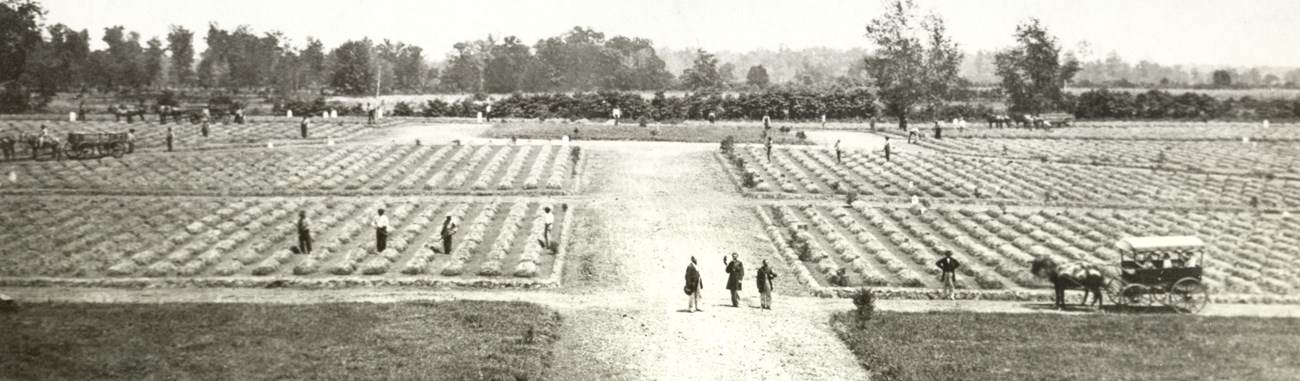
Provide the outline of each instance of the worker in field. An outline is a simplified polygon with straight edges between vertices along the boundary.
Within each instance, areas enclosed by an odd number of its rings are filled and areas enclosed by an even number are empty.
[[[371,107],[367,102],[365,105],[365,109],[367,113],[368,120],[367,125],[371,125],[375,124],[376,118],[376,109]]]
[[[738,253],[733,252],[731,261],[728,261],[726,256],[723,257],[723,262],[725,266],[725,270],[728,275],[728,279],[726,287],[730,292],[731,300],[733,307],[739,307],[740,299],[740,292],[742,289],[742,283],[744,276],[744,270],[743,263],[738,258]]]
[[[158,109],[159,115],[159,124],[167,124],[167,115],[171,106],[165,105],[159,105]]]
[[[487,122],[491,122],[492,110],[492,104],[488,103],[485,108],[484,117]]]
[[[554,214],[552,214],[552,210],[549,206],[543,208],[543,221],[544,225],[543,232],[543,247],[550,251],[552,249],[550,238],[554,221]]]
[[[762,118],[763,125],[765,130],[769,130],[771,128],[770,123],[771,119],[769,113],[765,112]]]
[[[914,123],[908,126],[908,143],[913,144],[920,139],[919,130]]]
[[[302,139],[307,139],[309,135],[308,131],[310,124],[309,117],[308,115],[304,115],[300,123],[300,134]]]
[[[174,134],[173,127],[169,125],[168,127],[167,125],[166,142],[168,152],[174,152]]]
[[[616,126],[620,125],[620,123],[622,115],[621,109],[619,107],[615,106],[612,110],[611,112],[611,116],[614,120]]]
[[[934,123],[933,124],[934,136],[936,140],[940,140],[941,138],[941,133],[942,129],[940,124],[938,120],[937,119],[932,122]]]
[[[201,118],[202,122],[201,127],[201,136],[205,138],[209,136],[210,130],[210,116],[206,114],[207,109],[205,107],[205,113]]]
[[[884,156],[887,162],[891,160],[892,147],[891,146],[889,137],[885,137],[885,143],[883,149],[884,152]]]
[[[771,309],[772,298],[771,293],[774,287],[774,280],[777,276],[770,268],[766,260],[762,260],[762,265],[757,271],[756,276],[757,288],[760,295],[760,306],[764,309]]]
[[[716,112],[712,111],[711,110],[708,114],[707,119],[708,120],[710,124],[714,124],[716,120],[717,116]]]
[[[453,238],[457,230],[457,226],[452,219],[451,215],[446,216],[441,228],[440,233],[442,244],[442,250],[443,254],[452,254]]]
[[[135,129],[129,129],[127,133],[127,154],[134,154],[135,142]]]
[[[955,270],[960,267],[960,263],[956,259],[952,258],[952,250],[944,250],[944,257],[937,261],[936,265],[941,271],[940,279],[942,286],[942,293],[944,298],[951,300],[955,299],[954,295],[955,283]]]
[[[383,252],[386,248],[387,237],[389,228],[389,220],[385,213],[384,209],[380,208],[371,223],[376,230],[376,246],[377,252]]]
[[[842,157],[841,140],[837,139],[837,140],[834,145],[835,154],[836,156],[836,160],[837,164],[842,164]]]
[[[768,136],[766,142],[765,141],[766,156],[768,161],[771,161],[772,148],[773,142],[772,137]]]
[[[299,254],[311,254],[312,250],[312,243],[309,225],[305,218],[306,216],[305,211],[300,211],[297,226]]]

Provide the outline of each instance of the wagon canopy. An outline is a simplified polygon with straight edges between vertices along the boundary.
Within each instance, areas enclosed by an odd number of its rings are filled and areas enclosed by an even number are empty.
[[[1116,247],[1122,251],[1143,252],[1158,251],[1191,250],[1196,250],[1201,248],[1205,245],[1203,241],[1197,237],[1193,236],[1157,236],[1153,237],[1127,237],[1117,241]]]

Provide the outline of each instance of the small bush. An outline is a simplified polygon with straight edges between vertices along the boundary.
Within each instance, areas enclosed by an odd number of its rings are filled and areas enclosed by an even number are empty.
[[[806,132],[800,131],[796,133],[796,137],[802,140],[806,140],[807,138]]]
[[[742,186],[746,188],[754,188],[757,184],[756,177],[754,173],[749,171],[743,171],[741,174]]]
[[[828,283],[835,287],[843,287],[848,286],[849,281],[847,268],[839,268],[832,275],[828,277]]]
[[[791,128],[787,126],[783,126],[778,129],[778,130],[783,133],[789,133],[791,130]]]
[[[729,155],[734,153],[735,137],[729,135],[722,140],[720,149],[725,153]]]
[[[846,193],[846,201],[848,205],[852,205],[854,202],[858,201],[858,193],[856,192],[851,191]]]
[[[870,288],[863,288],[858,290],[852,297],[854,305],[856,306],[855,313],[858,322],[864,325],[874,317],[876,297]]]

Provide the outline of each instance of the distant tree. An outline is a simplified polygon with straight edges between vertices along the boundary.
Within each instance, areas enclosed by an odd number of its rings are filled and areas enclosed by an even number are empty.
[[[730,87],[730,85],[736,82],[736,67],[733,63],[727,62],[729,63],[722,64],[718,69],[720,78],[725,88],[726,87]]]
[[[29,55],[41,41],[40,23],[45,11],[34,1],[6,0],[0,3],[0,87],[16,80],[23,74]]]
[[[524,80],[533,57],[529,46],[524,44],[516,36],[508,36],[503,39],[502,44],[494,47],[490,58],[486,63],[484,74],[484,84],[486,92],[495,93],[510,93],[522,89],[524,85]]]
[[[765,67],[760,65],[750,67],[746,76],[746,84],[758,88],[765,88],[770,85],[770,79],[767,71]]]
[[[168,43],[167,49],[170,53],[170,69],[171,77],[174,83],[179,86],[187,86],[192,85],[195,79],[194,67],[195,57],[195,51],[193,45],[193,32],[181,26],[173,25],[167,37]]]
[[[368,94],[374,91],[375,82],[374,59],[372,55],[373,45],[369,39],[364,39],[359,41],[348,41],[331,51],[332,71],[330,78],[330,87],[344,94],[357,95]]]
[[[1071,60],[1062,63],[1060,49],[1055,38],[1051,36],[1038,20],[1031,18],[1028,22],[1017,26],[1015,36],[1018,45],[997,54],[995,58],[996,71],[1001,80],[1001,87],[1009,99],[1009,110],[1013,112],[1036,114],[1063,107],[1065,98],[1063,88],[1079,70],[1078,62]]]
[[[687,89],[694,91],[720,89],[724,83],[718,68],[718,60],[715,55],[709,53],[702,49],[697,50],[697,56],[692,67],[685,70],[681,76],[682,86]]]
[[[299,56],[301,61],[303,74],[303,80],[307,86],[318,86],[324,83],[327,70],[326,63],[326,56],[323,43],[319,40],[308,36],[307,41],[307,47],[300,52]]]
[[[1216,70],[1212,72],[1212,84],[1214,87],[1223,88],[1231,87],[1233,85],[1232,74],[1227,70]]]
[[[875,52],[867,58],[866,66],[886,108],[886,113],[899,119],[899,128],[906,128],[912,108],[919,105],[937,105],[952,96],[953,90],[959,86],[958,67],[962,56],[956,45],[947,34],[942,19],[933,14],[922,20],[916,15],[917,8],[913,0],[896,0],[888,4],[885,14],[871,21],[867,28],[867,36],[876,46]]]
[[[163,83],[163,62],[165,58],[164,50],[161,41],[156,37],[146,41],[147,49],[145,50],[143,59],[144,63],[144,75],[147,79],[147,84],[154,85]]]
[[[447,66],[444,70],[440,79],[440,85],[450,91],[476,93],[483,91],[485,65],[491,58],[487,56],[495,42],[490,38],[486,40],[461,42],[454,45],[455,52],[449,54]]]

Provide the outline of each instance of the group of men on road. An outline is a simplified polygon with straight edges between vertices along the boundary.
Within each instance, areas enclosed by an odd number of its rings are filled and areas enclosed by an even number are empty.
[[[733,252],[730,261],[724,254],[723,261],[728,278],[725,288],[730,292],[732,307],[740,307],[742,284],[745,272],[743,263],[739,259],[739,254]],[[699,301],[701,297],[703,287],[701,274],[696,267],[698,261],[692,256],[686,270],[684,291],[688,297],[688,305],[687,312],[696,312],[703,311],[699,307]],[[772,300],[771,293],[774,288],[773,281],[777,276],[768,265],[767,260],[762,260],[762,266],[757,270],[755,279],[760,298],[760,309],[771,309]]]

